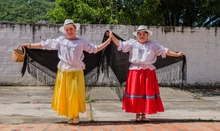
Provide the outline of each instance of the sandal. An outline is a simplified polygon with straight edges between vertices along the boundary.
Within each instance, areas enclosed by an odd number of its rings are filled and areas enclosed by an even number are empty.
[[[147,118],[146,118],[145,114],[142,114],[142,116],[140,120],[140,121],[149,122],[151,121]]]
[[[68,120],[68,124],[73,124],[74,122],[73,123],[73,118],[69,119]]]
[[[141,114],[136,114],[136,118],[135,121],[140,121],[141,119]]]
[[[74,124],[78,124],[79,122],[79,117],[75,117],[74,119],[73,117],[73,122]]]

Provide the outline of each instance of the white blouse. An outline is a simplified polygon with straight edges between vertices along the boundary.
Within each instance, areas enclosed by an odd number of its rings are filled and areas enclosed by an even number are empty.
[[[131,39],[130,40],[124,41],[119,41],[119,45],[118,49],[119,51],[121,50],[124,52],[129,52],[129,61],[131,64],[129,68],[131,70],[137,70],[150,68],[148,69],[153,70],[157,68],[153,65],[156,62],[157,58],[157,56],[162,56],[160,57],[164,58],[166,57],[166,53],[168,50],[168,48],[166,48],[153,41],[148,41],[147,43],[143,44],[139,43],[137,40]]]
[[[85,51],[89,53],[97,53],[98,51],[98,46],[93,44],[88,43],[87,41],[81,38],[79,38],[75,40],[69,40],[65,38],[67,37],[61,36],[55,39],[48,39],[45,41],[41,41],[43,48],[43,49],[52,50],[58,50],[58,57],[60,60],[57,66],[60,69],[66,71],[78,70],[82,70],[85,69],[85,65],[83,61],[84,56],[83,51]]]

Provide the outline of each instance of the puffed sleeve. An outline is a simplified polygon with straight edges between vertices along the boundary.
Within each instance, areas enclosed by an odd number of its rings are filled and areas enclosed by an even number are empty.
[[[169,49],[165,47],[162,47],[164,46],[157,44],[159,43],[153,42],[153,48],[157,55],[157,56],[161,56],[163,58],[167,57],[166,56],[166,54]]]
[[[62,39],[65,39],[63,38],[65,37],[61,36],[55,39],[48,39],[45,41],[41,41],[43,49],[52,50],[58,50],[59,48],[60,43]]]
[[[131,39],[130,40],[124,41],[119,41],[119,45],[117,49],[119,51],[123,50],[121,51],[126,52],[132,51],[131,50],[133,46],[136,41],[137,40]]]
[[[98,45],[92,44],[90,43],[84,39],[82,39],[83,45],[83,50],[89,53],[97,53],[98,51]]]

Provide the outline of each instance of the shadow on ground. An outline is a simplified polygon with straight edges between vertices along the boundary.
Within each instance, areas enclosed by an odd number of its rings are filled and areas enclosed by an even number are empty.
[[[185,87],[181,88],[177,87],[173,87],[172,89],[177,90],[179,89],[183,91],[189,92],[193,94],[199,95],[205,97],[220,96],[220,87]],[[162,87],[165,88],[167,87]]]
[[[171,123],[183,123],[200,122],[220,122],[219,120],[207,120],[191,119],[150,119],[150,122],[138,122],[131,120],[133,121],[81,121],[80,123],[76,124],[72,124],[72,125],[89,126],[94,125],[92,126],[98,125],[96,126],[103,125],[127,125],[144,124],[154,124]],[[63,121],[61,122],[56,122],[56,124],[68,124],[67,121]]]

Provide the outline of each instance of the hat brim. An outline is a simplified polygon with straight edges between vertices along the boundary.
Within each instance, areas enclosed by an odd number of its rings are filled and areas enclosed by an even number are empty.
[[[78,23],[72,23],[76,26],[76,30],[77,32],[80,28],[80,24]],[[64,28],[65,26],[64,25],[59,28],[59,30],[63,33],[65,34],[65,29]]]
[[[153,34],[153,32],[149,30],[143,30],[139,31],[133,32],[133,35],[137,37],[138,32],[145,31],[143,32],[148,32],[149,36],[152,36]]]

